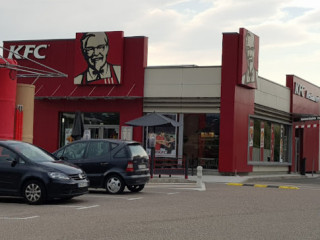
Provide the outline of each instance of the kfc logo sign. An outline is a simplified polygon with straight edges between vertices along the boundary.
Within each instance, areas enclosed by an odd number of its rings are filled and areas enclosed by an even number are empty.
[[[314,94],[306,89],[306,87],[301,84],[300,84],[296,82],[295,83],[294,94],[295,94],[299,96],[303,97],[314,102],[318,103],[320,101],[320,97],[318,96],[314,96]]]
[[[10,47],[10,51],[8,57],[10,59],[14,58],[13,57],[13,55],[15,59],[19,59],[28,58],[30,55],[31,54],[37,59],[45,59],[46,56],[45,56],[41,50],[44,49],[47,49],[49,45],[45,44],[35,46],[37,45],[11,45]],[[40,53],[40,50],[42,52],[42,56]]]

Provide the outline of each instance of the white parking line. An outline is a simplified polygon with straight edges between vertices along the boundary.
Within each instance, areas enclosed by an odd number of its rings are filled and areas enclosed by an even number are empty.
[[[99,205],[92,205],[94,206],[83,207],[79,208],[75,208],[78,210],[80,210],[92,208],[99,207]]]
[[[111,196],[103,195],[105,196],[93,195],[91,194],[87,196],[90,196],[88,197],[101,198],[116,199],[132,200],[138,200],[143,199],[143,197],[133,198],[123,197]]]
[[[206,191],[206,187],[204,182],[203,184],[202,182],[201,187],[191,188],[172,188],[170,189],[174,189],[189,190],[202,191]]]
[[[167,193],[167,195],[171,195],[178,194],[181,192],[170,192],[172,193]]]
[[[134,200],[139,200],[144,198],[140,197],[138,198],[128,198],[127,200],[131,201]]]
[[[41,216],[31,216],[29,217],[0,217],[0,220],[27,220],[37,218]]]
[[[59,206],[61,207],[70,208],[74,208],[78,210],[80,210],[92,208],[99,207],[100,205],[85,206],[73,205],[69,205],[71,206]]]
[[[90,194],[88,195],[87,196],[87,197],[102,198],[107,198],[122,199],[128,199],[124,197],[109,196],[107,195],[98,195]]]

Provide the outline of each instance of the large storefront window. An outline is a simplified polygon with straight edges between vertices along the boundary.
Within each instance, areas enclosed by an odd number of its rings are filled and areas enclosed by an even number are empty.
[[[119,120],[120,118],[119,113],[81,113],[84,124],[84,128],[85,130],[84,134],[84,138],[90,139],[116,138],[116,140],[119,136]],[[65,112],[60,114],[60,147],[65,145],[69,143],[71,139],[70,137],[72,132],[72,129],[75,117],[75,112]]]
[[[184,114],[184,122],[183,145],[183,154],[188,162],[190,168],[194,168],[201,165],[206,169],[218,169],[219,145],[219,136],[220,114]]]
[[[148,127],[147,130],[147,136],[150,134],[155,134],[156,141],[155,150],[155,157],[168,157],[175,158],[177,155],[177,127],[175,127],[170,124],[165,124],[160,126]],[[164,116],[174,120],[175,121],[177,121],[177,114],[164,114]],[[151,148],[150,148],[147,143],[147,147],[146,149],[148,154],[151,155]]]
[[[289,126],[287,125],[260,119],[250,118],[249,135],[249,162],[278,162],[280,163],[285,162],[289,162],[288,153],[289,130]]]

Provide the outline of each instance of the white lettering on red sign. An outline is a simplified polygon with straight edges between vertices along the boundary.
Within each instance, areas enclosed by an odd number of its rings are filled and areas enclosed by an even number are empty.
[[[45,59],[46,56],[44,55],[40,55],[40,49],[47,49],[48,47],[48,45],[44,44],[36,46],[37,45],[11,45],[10,47],[10,51],[8,57],[9,59],[13,59],[13,56],[15,59],[19,59],[28,58],[30,54],[34,54],[32,55],[37,59]]]
[[[302,85],[298,83],[295,83],[295,94],[300,96],[304,97],[304,93],[305,87]]]
[[[319,96],[315,96],[303,86],[303,85],[296,82],[295,83],[294,94],[298,95],[299,96],[303,97],[314,102],[318,103],[320,101],[320,97]]]

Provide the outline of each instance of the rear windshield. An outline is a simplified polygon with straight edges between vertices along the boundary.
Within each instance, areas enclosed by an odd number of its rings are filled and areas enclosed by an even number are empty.
[[[147,153],[146,152],[142,146],[138,144],[136,145],[128,145],[132,155],[132,157],[148,157]]]

